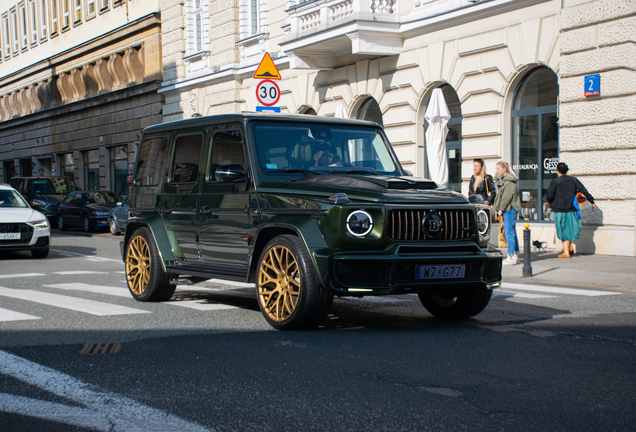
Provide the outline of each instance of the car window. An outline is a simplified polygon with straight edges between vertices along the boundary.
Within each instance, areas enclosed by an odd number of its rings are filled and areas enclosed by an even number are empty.
[[[165,172],[165,163],[167,147],[167,139],[163,138],[152,138],[143,141],[139,150],[139,154],[136,167],[135,183],[142,186],[152,186],[160,184]]]
[[[246,169],[247,168],[242,131],[236,130],[229,130],[216,133],[213,138],[212,159],[210,166],[210,178],[214,179],[214,173],[219,166],[228,165],[239,165]]]
[[[344,125],[327,125],[292,123],[269,123],[254,122],[253,133],[261,170],[268,174],[279,174],[289,170],[297,171],[310,169],[330,174],[341,172],[361,171],[386,175],[401,175],[399,165],[394,161],[389,145],[379,128]]]
[[[32,180],[31,184],[33,192],[37,194],[61,194],[65,195],[72,192],[74,189],[69,179],[65,178],[56,178],[52,179],[36,179]]]
[[[121,202],[121,197],[111,192],[88,192],[84,194],[84,200],[86,204],[95,204],[114,203]]]
[[[191,135],[179,137],[176,141],[171,181],[175,183],[192,183],[197,181],[199,170],[199,165],[201,158],[201,151],[203,140],[203,135]]]
[[[28,207],[27,203],[25,202],[19,194],[12,190],[0,190],[0,207],[24,208]]]

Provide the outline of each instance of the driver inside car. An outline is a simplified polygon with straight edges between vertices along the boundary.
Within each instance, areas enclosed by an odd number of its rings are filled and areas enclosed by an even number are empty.
[[[316,167],[341,167],[343,166],[338,156],[334,156],[334,152],[332,148],[329,144],[325,143],[320,143],[316,148],[313,158]]]

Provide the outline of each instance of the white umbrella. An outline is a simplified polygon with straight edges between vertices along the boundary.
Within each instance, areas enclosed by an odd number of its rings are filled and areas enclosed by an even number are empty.
[[[429,169],[431,179],[439,185],[446,187],[449,179],[447,149],[446,148],[446,139],[448,132],[447,124],[451,117],[441,89],[438,88],[433,90],[432,94],[425,113],[425,118],[429,125],[425,135]]]
[[[342,118],[346,119],[348,118],[347,111],[346,107],[342,104],[338,106],[335,113],[335,117],[338,118]]]

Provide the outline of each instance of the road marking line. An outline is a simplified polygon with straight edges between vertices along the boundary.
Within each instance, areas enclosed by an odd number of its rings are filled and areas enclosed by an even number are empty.
[[[0,393],[0,411],[17,413],[22,415],[59,421],[69,424],[86,427],[87,422],[93,422],[91,427],[98,430],[111,431],[167,431],[202,432],[209,430],[204,427],[114,393],[97,390],[91,385],[73,377],[39,364],[0,350],[0,373],[11,376],[26,383],[78,403],[87,408],[81,408],[48,403],[33,399],[34,402],[25,403],[24,397],[14,396],[8,398]],[[101,424],[101,418],[106,418],[107,424]],[[86,417],[86,411],[92,413],[93,417]]]
[[[46,274],[38,273],[25,273],[21,274],[8,274],[0,275],[0,279],[20,278],[29,277],[37,277],[46,276]]]
[[[575,295],[595,297],[597,296],[616,295],[622,295],[618,292],[601,291],[566,288],[546,286],[536,285],[531,285],[512,283],[505,282],[500,286],[504,289],[522,290],[527,291],[543,292],[561,294]]]
[[[53,284],[41,285],[44,287],[67,290],[80,291],[123,297],[131,299],[132,298],[127,288],[107,286],[92,285],[83,283],[63,283],[61,284]]]
[[[8,309],[0,308],[0,322],[17,321],[23,320],[42,319],[39,317],[30,315],[13,311]]]
[[[502,291],[498,289],[494,289],[496,290],[493,290],[493,295],[508,296],[508,297],[525,298],[533,299],[546,298],[557,298],[557,296],[545,295],[536,294],[520,293]]]
[[[77,270],[75,271],[64,271],[54,272],[55,274],[62,275],[75,275],[94,274],[108,274],[108,272],[95,271]]]
[[[53,249],[51,249],[51,251],[63,254],[65,255],[79,257],[83,257],[88,259],[92,261],[109,261],[121,263],[123,264],[123,261],[119,259],[113,259],[88,255],[73,252],[61,250]]]
[[[25,289],[11,289],[0,286],[0,296],[14,298],[67,309],[99,316],[121,315],[152,313],[149,311],[138,309],[107,303],[67,296]]]
[[[238,309],[237,307],[224,304],[216,303],[207,303],[207,300],[173,300],[171,301],[167,301],[166,304],[184,307],[201,311],[222,310],[234,309]]]

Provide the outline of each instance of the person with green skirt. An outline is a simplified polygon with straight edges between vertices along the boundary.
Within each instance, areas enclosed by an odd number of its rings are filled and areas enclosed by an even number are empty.
[[[579,239],[582,226],[577,213],[577,209],[574,203],[578,192],[584,195],[591,204],[593,209],[596,207],[593,197],[576,177],[572,177],[567,175],[569,168],[566,163],[560,162],[557,166],[558,177],[551,182],[548,189],[547,200],[554,214],[557,236],[563,242],[563,253],[557,258],[570,258],[574,251],[574,247],[572,242]]]

